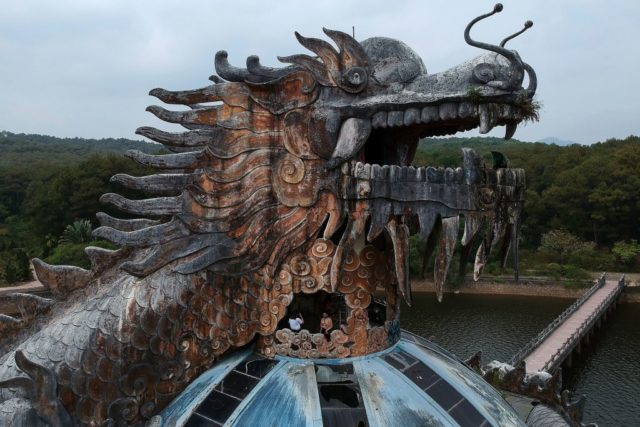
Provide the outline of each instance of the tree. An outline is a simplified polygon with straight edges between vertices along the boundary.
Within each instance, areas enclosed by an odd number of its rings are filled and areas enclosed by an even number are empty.
[[[585,243],[576,236],[564,230],[553,230],[543,234],[539,250],[540,251],[554,258],[557,263],[561,264],[565,264],[570,254],[575,251],[584,247]]]

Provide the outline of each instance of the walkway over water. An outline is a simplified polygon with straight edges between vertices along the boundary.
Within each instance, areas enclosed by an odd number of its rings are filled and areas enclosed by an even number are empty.
[[[527,372],[545,371],[550,372],[558,368],[570,356],[572,352],[593,329],[616,303],[624,287],[624,276],[619,280],[607,280],[604,273],[589,290],[550,324],[515,355],[510,364],[515,365],[522,361],[526,363]]]

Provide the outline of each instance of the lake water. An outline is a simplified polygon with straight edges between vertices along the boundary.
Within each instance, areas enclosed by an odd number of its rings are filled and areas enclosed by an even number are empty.
[[[402,307],[402,327],[430,339],[464,359],[482,350],[484,364],[494,359],[506,361],[568,306],[573,302],[569,299],[534,297],[446,294],[442,303],[438,303],[432,293],[415,293],[414,298],[414,307]],[[602,426],[640,426],[640,304],[620,304],[597,333],[581,357],[577,358],[571,370],[564,372],[564,387],[587,396],[584,422],[595,422]]]

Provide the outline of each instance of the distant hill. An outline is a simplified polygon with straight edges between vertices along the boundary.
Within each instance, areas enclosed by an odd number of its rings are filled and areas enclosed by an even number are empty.
[[[5,131],[0,131],[0,168],[11,166],[16,167],[33,167],[40,163],[55,164],[59,165],[73,163],[84,160],[94,153],[123,153],[130,149],[135,149],[149,153],[157,153],[162,149],[161,145],[138,140],[133,140],[121,138],[90,139],[76,138],[59,138],[51,136],[34,134],[16,134]]]
[[[540,142],[548,144],[554,144],[560,146],[568,146],[576,144],[580,144],[579,143],[574,141],[568,140],[564,140],[554,137],[548,137],[543,139],[542,139],[538,142]]]

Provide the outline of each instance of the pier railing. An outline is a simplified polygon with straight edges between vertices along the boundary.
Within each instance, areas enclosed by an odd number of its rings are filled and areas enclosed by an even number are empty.
[[[594,285],[579,298],[566,309],[536,336],[532,339],[513,356],[509,362],[512,366],[516,366],[519,363],[536,348],[556,329],[570,316],[587,300],[599,289],[605,284],[606,278],[606,273],[604,273],[595,281]]]
[[[625,276],[623,275],[619,281],[616,291],[612,293],[604,300],[596,308],[590,315],[565,341],[544,365],[542,370],[549,372],[555,369],[567,356],[573,349],[576,343],[580,341],[585,334],[589,332],[605,310],[607,310],[613,300],[617,299],[624,288]]]

